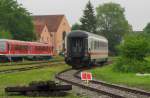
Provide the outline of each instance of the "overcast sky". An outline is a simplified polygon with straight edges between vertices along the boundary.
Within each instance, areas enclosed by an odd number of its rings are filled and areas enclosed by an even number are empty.
[[[34,15],[44,15],[61,14],[65,14],[70,24],[70,25],[74,24],[74,23],[79,21],[79,19],[82,15],[83,9],[84,9],[86,4],[88,1],[89,0],[16,0],[25,7],[30,12]],[[102,4],[108,2],[113,2],[121,4],[122,7],[125,8],[125,13],[126,17],[129,22],[133,27],[134,30],[142,30],[149,21],[150,23],[150,0],[90,0],[94,6],[95,7],[96,7],[100,4]]]

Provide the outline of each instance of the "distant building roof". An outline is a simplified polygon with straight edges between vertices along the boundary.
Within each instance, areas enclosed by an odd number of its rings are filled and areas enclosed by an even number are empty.
[[[34,21],[35,29],[35,30],[38,35],[38,37],[41,33],[43,29],[46,24]]]
[[[33,16],[33,17],[35,25],[34,23],[35,27],[35,29],[38,31],[40,31],[42,26],[44,26],[42,24],[46,24],[48,28],[49,32],[56,32],[64,16],[65,15],[37,15]],[[40,22],[41,24],[39,24]]]

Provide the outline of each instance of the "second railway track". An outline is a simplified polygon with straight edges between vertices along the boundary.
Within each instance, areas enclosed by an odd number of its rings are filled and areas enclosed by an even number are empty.
[[[60,62],[52,62],[48,63],[47,61],[47,63],[43,63],[42,65],[42,63],[34,65],[32,63],[32,66],[28,66],[19,68],[15,68],[3,70],[0,70],[0,74],[12,73],[17,72],[25,71],[30,70],[43,68],[52,66],[58,64],[64,64],[64,62],[62,61],[58,61]]]
[[[15,63],[17,62],[14,62],[10,63],[12,62],[6,63],[0,63],[0,67],[9,66],[14,66],[18,65],[16,66],[21,65],[31,65],[38,64],[51,62],[55,62],[64,61],[64,60],[59,59],[61,60],[56,60],[42,61],[34,61],[24,62],[26,63],[22,62],[19,62]]]
[[[82,70],[78,70],[68,69],[64,71],[57,74],[56,77],[56,78],[60,80],[76,86],[78,86],[84,89],[88,89],[88,90],[103,94],[109,97],[118,98],[150,98],[150,92],[142,91],[144,90],[134,89],[130,88],[116,85],[110,84],[103,82],[94,80],[89,83],[89,85],[84,84],[83,80],[82,82],[79,75],[79,74],[81,71]]]

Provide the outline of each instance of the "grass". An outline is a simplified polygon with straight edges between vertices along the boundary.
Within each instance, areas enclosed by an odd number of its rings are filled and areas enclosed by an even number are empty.
[[[31,61],[17,62],[13,62],[9,63],[11,62],[7,63],[0,63],[0,71],[5,70],[14,69],[19,68],[23,68],[29,66],[27,67],[32,66],[36,65],[34,66],[36,66],[42,63],[48,63],[46,62],[50,63],[56,60],[60,60],[61,61],[62,60],[63,62],[63,57],[58,56],[54,56],[56,57],[52,57],[54,58],[48,61],[38,61],[40,62],[36,61]]]
[[[118,59],[118,56],[113,56],[108,58],[110,59],[108,60],[115,61]]]
[[[23,65],[24,63],[21,65],[14,65],[4,66],[0,66],[0,71],[12,69],[21,68],[33,66],[37,66],[41,64],[50,64],[52,62],[51,61],[47,62],[39,62],[38,64],[38,62],[31,64],[29,64],[25,65],[27,64]]]
[[[118,84],[125,85],[133,87],[135,87],[146,90],[150,91],[150,76],[142,76],[144,77],[140,76],[136,76],[136,74],[134,73],[126,73],[116,72],[112,70],[112,69],[114,65],[113,64],[111,65],[105,66],[101,68],[92,69],[91,71],[94,77],[94,78],[106,81],[106,82]]]
[[[146,59],[144,60],[148,60],[146,61],[150,62],[150,56],[148,56],[144,58]]]
[[[53,59],[62,60],[64,60],[64,57],[62,56],[54,56]]]
[[[47,68],[39,69],[32,70],[23,72],[8,74],[1,74],[0,77],[0,98],[28,98],[30,97],[20,96],[7,96],[4,91],[4,88],[8,86],[26,85],[30,82],[32,81],[45,80],[53,80],[56,73],[57,73],[67,68],[69,68],[68,65],[62,64],[64,65],[58,65]],[[67,96],[62,98],[78,98],[78,97],[71,93]],[[38,98],[43,98],[44,97],[40,97]],[[35,97],[37,98],[39,97]]]
[[[0,67],[0,71],[12,69],[21,68],[33,66],[35,65],[36,66],[39,64],[35,64],[33,65],[18,65],[6,66],[2,66]]]

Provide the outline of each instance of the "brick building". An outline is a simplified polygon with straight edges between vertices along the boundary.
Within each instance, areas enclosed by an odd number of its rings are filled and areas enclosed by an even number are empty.
[[[33,16],[34,21],[34,25],[37,38],[39,42],[47,43],[54,47],[54,53],[57,54],[62,51],[63,51],[64,47],[64,40],[67,33],[71,31],[70,25],[69,24],[65,16],[63,15],[35,15],[37,16]]]

